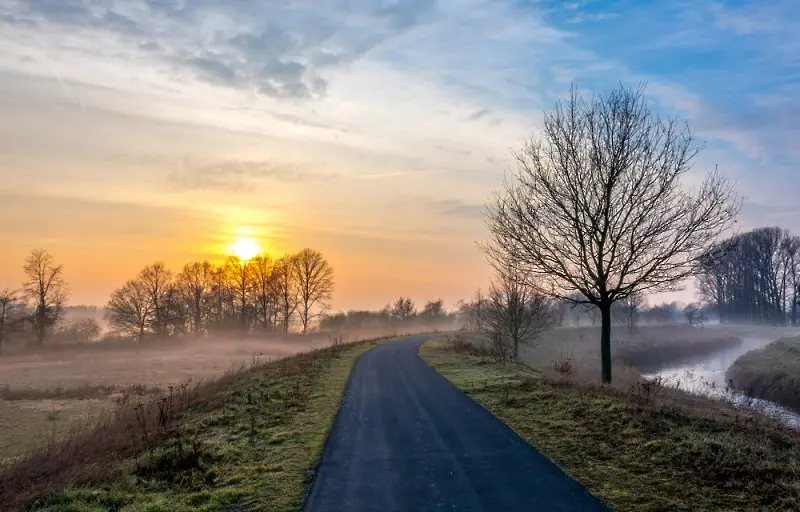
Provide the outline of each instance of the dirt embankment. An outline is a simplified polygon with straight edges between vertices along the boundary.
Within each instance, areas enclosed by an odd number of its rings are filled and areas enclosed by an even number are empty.
[[[727,378],[732,383],[733,387],[747,395],[772,401],[794,409],[800,412],[800,337],[781,339],[772,343],[761,349],[749,352],[738,358],[727,372]]]

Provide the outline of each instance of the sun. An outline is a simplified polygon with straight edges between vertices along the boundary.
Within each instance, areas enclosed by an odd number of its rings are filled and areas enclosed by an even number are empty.
[[[261,248],[254,239],[246,237],[238,237],[229,248],[229,253],[237,257],[243,261],[248,261],[262,252]]]

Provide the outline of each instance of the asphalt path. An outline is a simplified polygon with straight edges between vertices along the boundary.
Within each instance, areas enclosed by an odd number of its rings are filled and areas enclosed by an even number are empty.
[[[479,405],[456,388],[418,357],[418,347],[425,337],[413,337],[374,348],[359,358],[349,379],[342,404],[334,423],[304,506],[309,512],[416,511],[607,511],[606,507],[554,464]]]

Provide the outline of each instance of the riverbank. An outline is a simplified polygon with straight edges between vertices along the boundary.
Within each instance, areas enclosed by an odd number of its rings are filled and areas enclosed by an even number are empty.
[[[718,351],[738,347],[744,338],[738,335],[736,330],[731,328],[713,327],[703,328],[677,325],[643,325],[632,330],[620,325],[614,325],[612,329],[612,352],[615,380],[634,383],[641,373],[651,373],[667,365],[674,365]],[[600,326],[584,326],[579,327],[560,327],[547,331],[528,345],[521,347],[520,360],[533,367],[544,370],[551,369],[554,362],[566,359],[573,361],[575,377],[585,381],[593,381],[600,377]],[[472,344],[488,346],[489,342],[485,336],[471,333],[465,335]]]
[[[800,434],[747,410],[738,409],[727,403],[681,392],[658,383],[640,380],[636,386],[624,389],[583,383],[569,375],[556,375],[520,364],[499,364],[484,355],[485,351],[466,342],[454,343],[452,339],[427,342],[420,350],[421,357],[454,384],[482,405],[615,509],[621,511],[677,510],[800,510]]]
[[[782,338],[760,349],[751,351],[738,358],[727,371],[727,377],[732,387],[738,391],[750,396],[771,401],[788,407],[796,411],[800,411],[800,336],[790,338]]]

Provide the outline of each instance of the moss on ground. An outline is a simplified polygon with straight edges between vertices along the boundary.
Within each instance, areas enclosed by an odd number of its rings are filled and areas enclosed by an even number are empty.
[[[486,408],[612,507],[619,511],[780,510],[800,510],[800,435],[771,423],[755,421],[751,416],[730,416],[727,407],[720,406],[720,420],[706,405],[703,411],[657,398],[652,390],[640,387],[627,393],[608,388],[573,384],[543,374],[523,365],[496,363],[471,351],[456,351],[457,345],[442,339],[423,344],[420,356],[453,383]]]
[[[29,509],[40,511],[208,511],[227,510],[296,511],[302,503],[323,445],[338,409],[347,379],[357,358],[378,342],[368,342],[342,347],[332,352],[328,349],[301,355],[247,370],[231,377],[212,394],[192,401],[184,417],[164,439],[132,456],[122,458],[109,473],[109,479],[92,477],[91,482],[66,487],[39,498]],[[137,435],[136,426],[132,425],[131,435]]]

